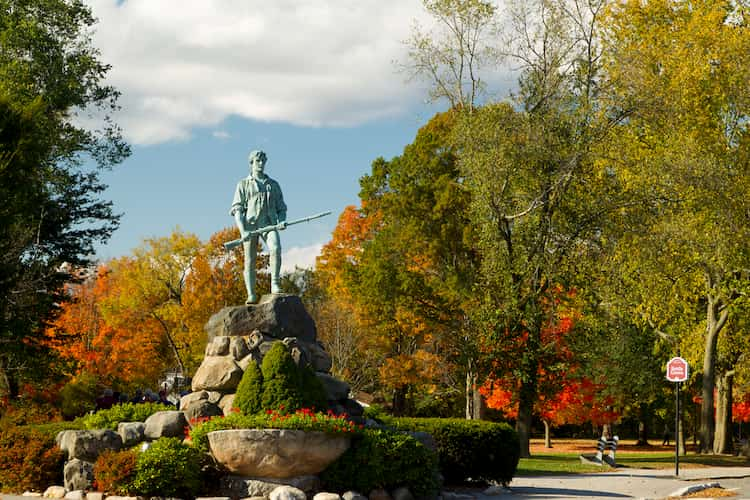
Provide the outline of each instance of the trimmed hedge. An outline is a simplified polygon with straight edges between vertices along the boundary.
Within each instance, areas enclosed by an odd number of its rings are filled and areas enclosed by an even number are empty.
[[[508,424],[474,420],[427,418],[403,418],[381,417],[386,424],[402,431],[415,431],[426,432],[432,435],[436,442],[441,471],[447,483],[461,483],[468,479],[500,482],[505,485],[510,483],[516,471],[520,456],[519,439],[517,432]]]
[[[434,498],[439,490],[437,459],[434,453],[413,437],[407,434],[386,430],[375,430],[367,429],[354,436],[350,448],[338,459],[319,475],[326,489],[342,492],[353,489],[359,491],[368,492],[380,487],[389,490],[403,486],[407,487],[416,498]]]
[[[68,422],[62,422],[51,424],[15,426],[11,425],[0,427],[0,491],[7,492],[17,492],[29,490],[42,491],[52,484],[61,484],[65,454],[56,446],[55,437],[59,431],[80,428],[76,423]]]

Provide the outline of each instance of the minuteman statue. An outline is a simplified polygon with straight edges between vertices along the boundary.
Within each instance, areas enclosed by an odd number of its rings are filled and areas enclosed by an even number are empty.
[[[264,173],[267,157],[264,151],[256,150],[251,152],[248,159],[250,171],[249,176],[239,181],[236,188],[230,212],[234,217],[243,239],[244,259],[244,278],[248,296],[246,303],[250,304],[258,301],[255,291],[256,275],[256,255],[259,236],[266,244],[270,253],[271,293],[280,293],[281,245],[278,231],[286,227],[286,207],[279,184]],[[262,234],[250,234],[251,232],[268,226],[276,226],[276,228]]]

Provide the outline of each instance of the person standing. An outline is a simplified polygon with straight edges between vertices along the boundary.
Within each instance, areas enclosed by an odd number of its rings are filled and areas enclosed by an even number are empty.
[[[230,213],[234,218],[243,240],[244,260],[244,270],[243,275],[248,295],[246,303],[251,304],[258,301],[255,292],[258,237],[265,242],[270,254],[271,293],[280,293],[281,246],[278,230],[274,229],[263,234],[248,235],[253,231],[269,226],[281,226],[277,229],[283,230],[286,225],[286,213],[287,209],[279,184],[265,174],[265,166],[267,162],[266,152],[254,149],[249,156],[250,175],[237,183]]]

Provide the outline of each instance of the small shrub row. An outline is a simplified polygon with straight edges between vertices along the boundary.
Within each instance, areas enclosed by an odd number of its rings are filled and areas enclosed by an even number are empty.
[[[127,403],[114,405],[109,409],[101,410],[95,413],[84,416],[79,419],[84,429],[107,429],[116,430],[119,423],[124,422],[143,422],[150,416],[159,411],[174,410],[173,406],[157,403],[148,402],[150,403]]]
[[[0,491],[7,492],[15,492],[29,490],[42,491],[51,484],[58,484],[62,483],[62,477],[65,454],[56,446],[55,436],[60,431],[79,427],[74,423],[68,422],[59,422],[50,424],[17,426],[13,425],[3,426],[0,430]]]
[[[97,488],[108,493],[123,495],[153,497],[153,496],[191,498],[200,492],[202,484],[202,455],[194,448],[184,444],[177,438],[160,438],[152,443],[150,447],[141,453],[134,449],[102,453],[94,465],[94,479]]]
[[[326,489],[342,492],[352,489],[364,492],[368,492],[376,488],[392,489],[403,486],[407,487],[416,498],[430,498],[437,494],[439,487],[437,459],[434,453],[410,435],[394,431],[366,429],[354,436],[351,447],[337,460],[321,473],[320,477]]]
[[[518,433],[509,424],[474,420],[430,418],[394,418],[381,416],[382,421],[398,430],[427,432],[436,440],[440,469],[447,483],[455,484],[463,482],[470,478],[474,480],[497,481],[506,484],[510,483],[515,473],[520,456]]]

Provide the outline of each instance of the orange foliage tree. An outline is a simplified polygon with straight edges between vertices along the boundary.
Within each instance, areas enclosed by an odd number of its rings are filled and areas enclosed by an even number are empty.
[[[72,287],[70,300],[63,304],[60,316],[46,330],[47,344],[54,349],[62,359],[71,362],[70,376],[86,372],[95,376],[104,384],[119,388],[147,385],[154,382],[163,369],[163,364],[158,362],[164,352],[163,343],[158,339],[143,336],[142,329],[137,330],[129,327],[129,322],[141,320],[139,318],[118,316],[114,318],[103,311],[103,304],[111,297],[124,292],[107,266],[102,265],[97,270],[96,274],[80,284]]]
[[[98,268],[96,274],[81,284],[69,287],[69,300],[61,305],[61,315],[46,331],[46,341],[62,359],[70,362],[69,376],[86,372],[94,375],[104,384],[123,389],[155,385],[165,372],[177,369],[186,375],[191,375],[202,359],[207,339],[203,328],[211,315],[228,305],[241,304],[245,293],[242,278],[242,256],[240,252],[224,252],[222,244],[239,236],[235,227],[216,232],[205,245],[195,236],[175,230],[169,237],[149,239],[131,255],[112,260]],[[268,258],[259,258],[259,265],[263,265]]]
[[[312,278],[311,289],[304,294],[307,306],[316,323],[319,336],[332,358],[332,370],[335,375],[349,382],[355,391],[373,392],[377,384],[377,367],[382,363],[382,359],[372,345],[367,330],[358,319],[357,303],[353,298],[353,291],[345,278],[359,262],[365,242],[369,240],[378,222],[377,214],[366,215],[354,206],[347,206],[341,214],[330,241],[324,245],[316,261],[316,268]],[[315,300],[310,300],[311,295],[315,296]]]
[[[545,355],[539,359],[537,370],[539,393],[533,412],[545,425],[545,444],[551,448],[550,427],[566,424],[580,424],[588,422],[598,425],[610,423],[618,418],[618,414],[612,409],[615,400],[608,396],[602,396],[604,385],[591,380],[581,373],[575,359],[575,355],[568,346],[567,340],[573,329],[575,321],[575,313],[569,311],[561,313],[542,329],[541,339]],[[503,367],[498,366],[498,375],[488,378],[480,389],[488,407],[500,411],[509,418],[516,418],[518,413],[519,392],[522,386],[512,371],[503,372]]]

